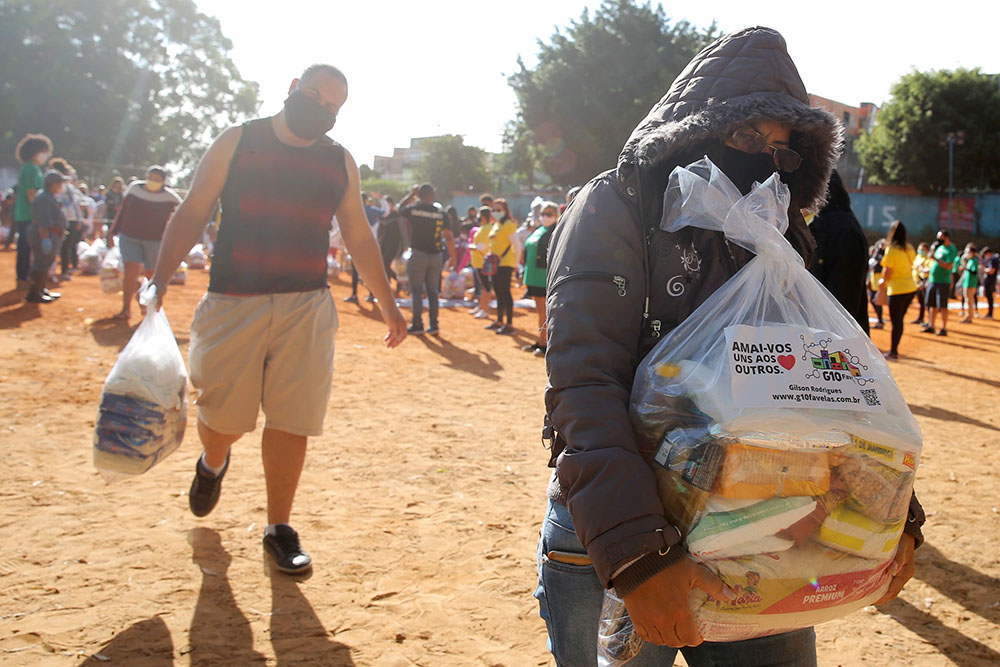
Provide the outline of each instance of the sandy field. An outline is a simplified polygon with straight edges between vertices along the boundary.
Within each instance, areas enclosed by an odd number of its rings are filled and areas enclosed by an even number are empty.
[[[193,427],[180,450],[145,476],[107,486],[91,463],[92,432],[102,381],[134,327],[109,320],[121,297],[101,294],[96,277],[78,277],[63,287],[63,299],[48,306],[26,305],[18,292],[0,289],[0,449],[6,469],[0,489],[0,663],[14,665],[253,665],[549,665],[544,627],[531,594],[535,581],[534,551],[545,501],[547,453],[540,444],[544,363],[518,349],[530,336],[498,337],[463,312],[444,311],[441,338],[411,338],[397,351],[382,349],[383,327],[370,306],[341,304],[348,287],[334,284],[340,315],[335,382],[325,435],[312,441],[292,520],[317,565],[308,580],[270,574],[261,550],[265,500],[258,431],[237,442],[219,506],[204,520],[190,515],[186,495],[200,447]],[[938,666],[1000,665],[1000,416],[1000,322],[978,321],[971,325],[953,324],[948,339],[918,335],[912,326],[893,369],[924,432],[926,445],[916,487],[929,515],[926,545],[917,552],[917,575],[896,602],[818,627],[820,665]],[[192,271],[187,285],[172,287],[166,308],[185,355],[191,316],[207,282],[207,273]],[[12,285],[14,253],[1,252],[0,275]],[[522,333],[534,330],[534,313],[520,311],[514,323]],[[876,343],[887,346],[888,330],[875,332]]]

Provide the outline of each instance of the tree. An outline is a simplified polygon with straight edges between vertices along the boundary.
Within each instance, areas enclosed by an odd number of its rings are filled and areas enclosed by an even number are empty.
[[[534,189],[535,172],[539,169],[540,163],[539,149],[530,130],[521,118],[506,124],[503,136],[503,150],[500,173],[507,179],[524,184],[529,191]]]
[[[945,140],[949,133],[964,132],[964,144],[954,147],[954,186],[956,190],[983,190],[1000,187],[1000,162],[996,157],[1000,152],[1000,76],[983,74],[979,69],[959,69],[952,71],[912,72],[902,77],[891,89],[891,98],[878,113],[872,134],[861,136],[856,145],[862,163],[872,183],[913,186],[925,192],[939,194],[948,191],[948,149]]]
[[[433,184],[438,191],[450,193],[458,191],[481,190],[487,189],[491,180],[486,165],[486,152],[479,148],[465,145],[463,137],[456,135],[445,135],[424,140],[419,147],[424,153],[417,171],[420,178]]]
[[[706,30],[698,30],[685,21],[671,24],[660,5],[637,4],[636,0],[605,0],[592,16],[587,10],[564,31],[557,30],[547,44],[539,40],[538,65],[528,70],[522,59],[518,59],[519,71],[507,79],[518,97],[521,121],[530,132],[542,156],[544,168],[555,182],[568,185],[581,183],[616,164],[618,155],[632,130],[668,89],[673,80],[696,53],[718,35],[714,24]]]
[[[194,0],[47,0],[3,0],[0,4],[0,39],[5,53],[0,63],[0,115],[5,121],[0,136],[0,151],[9,156],[20,136],[28,132],[43,132],[52,138],[56,152],[77,165],[91,165],[91,171],[105,179],[116,164],[134,171],[152,163],[179,165],[183,171],[192,168],[210,139],[225,127],[256,112],[259,105],[257,84],[243,80],[228,54],[233,44],[222,34],[219,22],[197,11]]]

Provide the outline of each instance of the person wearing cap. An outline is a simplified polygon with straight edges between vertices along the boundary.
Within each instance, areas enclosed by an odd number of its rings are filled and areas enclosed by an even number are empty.
[[[597,661],[598,625],[606,588],[614,588],[645,644],[631,665],[673,665],[680,648],[688,665],[816,666],[815,632],[811,628],[738,642],[703,643],[688,600],[695,586],[725,605],[735,593],[690,557],[682,535],[666,516],[650,461],[653,452],[641,451],[629,414],[630,395],[640,361],[662,340],[751,260],[752,254],[715,231],[687,228],[671,233],[661,228],[665,191],[672,171],[707,156],[744,195],[776,173],[790,189],[786,238],[808,266],[814,244],[801,212],[823,204],[830,175],[840,153],[842,126],[830,112],[810,107],[808,94],[779,32],[756,26],[729,34],[708,45],[690,62],[625,143],[615,168],[596,176],[583,187],[552,233],[547,273],[546,440],[550,442],[553,470],[538,548],[538,586],[534,594],[548,629],[550,650],[560,666],[594,665]],[[894,574],[883,603],[894,597],[913,573],[913,550],[919,542],[924,515],[914,497],[903,537],[889,570]]]
[[[67,228],[67,221],[61,204],[58,198],[65,187],[65,177],[57,171],[51,170],[45,174],[43,184],[44,190],[33,198],[32,207],[32,221],[26,231],[26,237],[31,249],[30,288],[26,298],[28,303],[49,303],[60,297],[59,293],[49,292],[46,287],[50,269],[59,255],[64,234]]]
[[[446,224],[445,214],[434,202],[435,189],[431,184],[426,183],[415,187],[399,204],[400,214],[407,220],[410,230],[411,257],[406,265],[412,301],[412,324],[407,330],[410,334],[421,335],[425,333],[435,335],[439,334],[439,292],[443,265],[442,254],[442,236],[447,243],[446,247],[454,266],[458,264],[452,231]],[[429,328],[425,330],[423,323],[423,298],[425,293],[428,300]],[[415,199],[419,200],[414,204],[410,204]]]

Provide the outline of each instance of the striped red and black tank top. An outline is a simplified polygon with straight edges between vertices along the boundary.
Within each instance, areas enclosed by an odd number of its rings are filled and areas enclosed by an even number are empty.
[[[236,295],[270,294],[308,291],[327,287],[327,260],[331,222],[347,188],[348,180],[343,147],[324,136],[310,147],[292,147],[281,142],[273,132],[270,117],[245,122],[221,197],[222,214],[211,267],[209,292]]]

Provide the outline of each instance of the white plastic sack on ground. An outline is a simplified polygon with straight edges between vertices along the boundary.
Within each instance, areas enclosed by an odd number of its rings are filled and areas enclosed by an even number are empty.
[[[474,289],[475,285],[475,269],[470,266],[468,266],[462,269],[461,274],[463,277],[464,283],[465,290]]]
[[[716,572],[737,595],[734,601],[715,600],[697,590],[690,600],[699,630],[706,641],[735,641],[806,627],[848,614],[882,597],[889,583],[888,565],[895,553],[905,520],[922,442],[921,433],[881,353],[831,294],[805,268],[802,260],[785,238],[789,193],[776,174],[744,197],[721,171],[706,158],[672,173],[665,195],[662,228],[671,233],[688,226],[724,232],[727,239],[757,255],[656,346],[638,368],[632,392],[632,421],[642,450],[656,452],[653,468],[666,517],[683,533],[694,558]],[[599,648],[607,664],[623,664],[631,657],[619,650],[634,643],[604,634]]]
[[[192,247],[185,260],[185,261],[189,268],[196,270],[202,270],[206,268],[207,264],[207,256],[206,251],[203,245],[199,243]]]
[[[155,288],[150,285],[141,291],[142,304],[147,306],[147,313],[127,345],[121,352],[104,385],[95,432],[93,448],[95,466],[108,483],[123,477],[142,474],[174,451],[182,443],[187,419],[187,374],[183,359],[165,313],[154,306]]]
[[[442,298],[447,299],[463,299],[465,294],[465,280],[459,272],[455,271],[451,271],[443,279],[441,293]]]
[[[122,291],[123,287],[123,264],[120,249],[116,246],[107,252],[101,262],[100,271],[100,280],[101,288],[104,293],[113,294]]]
[[[187,263],[182,261],[169,281],[169,285],[182,285],[186,284],[188,269]]]

